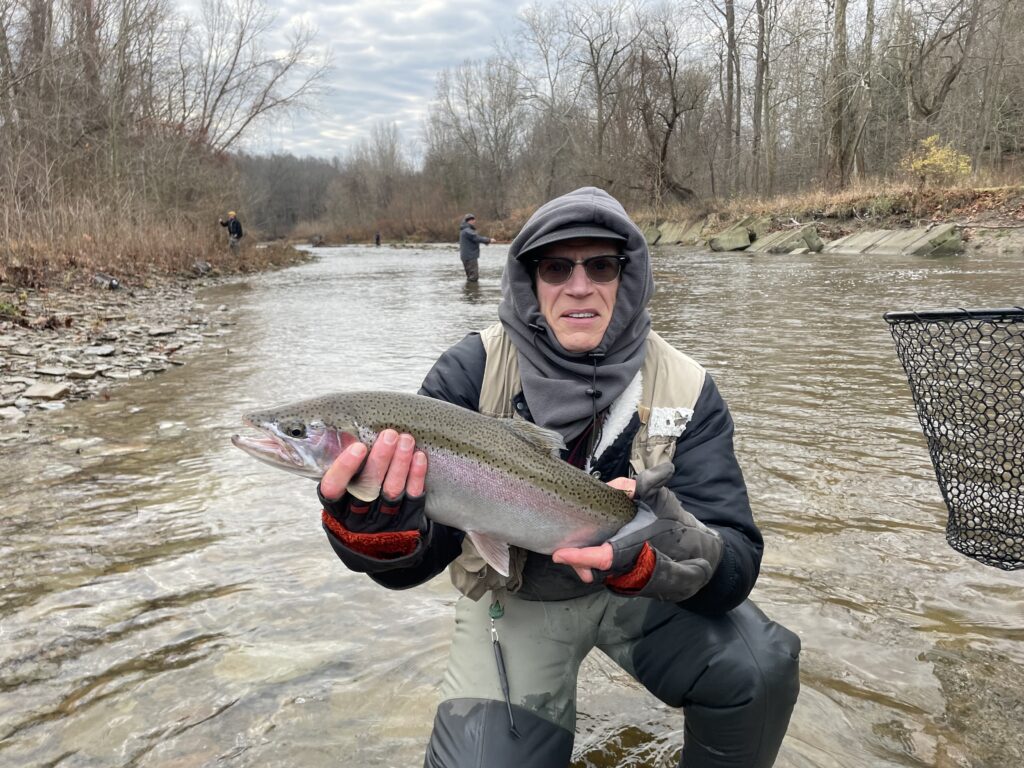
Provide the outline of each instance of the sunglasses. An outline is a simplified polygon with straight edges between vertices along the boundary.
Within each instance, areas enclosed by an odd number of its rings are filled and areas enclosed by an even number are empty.
[[[609,283],[615,280],[629,261],[629,257],[622,255],[599,255],[576,261],[565,258],[541,258],[532,262],[534,266],[537,278],[548,284],[556,285],[566,283],[571,277],[576,265],[582,265],[587,276],[593,283]]]

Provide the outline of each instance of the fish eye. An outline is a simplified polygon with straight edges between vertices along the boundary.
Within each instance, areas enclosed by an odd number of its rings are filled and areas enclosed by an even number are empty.
[[[288,424],[283,426],[283,431],[287,436],[298,439],[306,438],[306,426],[300,422]]]

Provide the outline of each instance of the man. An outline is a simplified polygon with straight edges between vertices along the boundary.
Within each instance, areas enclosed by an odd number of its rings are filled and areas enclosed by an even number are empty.
[[[235,211],[229,211],[227,215],[227,219],[219,219],[220,225],[227,228],[229,240],[229,247],[233,255],[237,255],[240,247],[240,240],[243,236],[243,231],[240,222],[237,218]]]
[[[488,244],[494,242],[492,238],[479,235],[475,227],[476,217],[472,214],[467,214],[460,225],[459,248],[466,276],[467,282],[477,282],[479,275],[478,263],[479,255],[479,247],[481,243]]]
[[[490,569],[460,532],[423,518],[427,461],[411,435],[384,430],[369,452],[362,443],[347,447],[324,476],[319,488],[325,530],[335,551],[347,565],[387,587],[401,589],[425,582],[446,568],[463,596],[457,603],[455,631],[425,767],[540,768],[569,764],[575,729],[576,676],[582,659],[597,646],[665,703],[685,711],[683,765],[687,768],[765,768],[774,762],[798,694],[799,638],[761,613],[748,598],[758,573],[763,548],[732,443],[733,420],[708,372],[651,331],[647,305],[655,289],[646,241],[618,202],[598,188],[583,188],[547,203],[535,212],[512,243],[503,276],[499,323],[456,344],[439,358],[419,392],[494,416],[525,418],[561,434],[567,447],[562,457],[642,501],[654,517],[596,547],[558,550],[551,556],[515,550],[508,578]],[[381,490],[374,499],[357,499],[346,488],[357,473]],[[504,664],[495,661],[494,635],[499,638]]]

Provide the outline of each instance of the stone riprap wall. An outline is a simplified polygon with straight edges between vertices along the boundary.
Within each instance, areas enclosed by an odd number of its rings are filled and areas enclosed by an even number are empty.
[[[649,245],[685,245],[706,247],[714,251],[747,251],[753,253],[808,253],[940,256],[963,252],[963,244],[960,227],[955,224],[944,224],[904,230],[864,230],[827,243],[823,241],[812,223],[770,232],[771,220],[767,217],[749,216],[724,228],[719,227],[717,217],[713,215],[696,221],[666,222],[658,225],[648,224],[642,228]]]

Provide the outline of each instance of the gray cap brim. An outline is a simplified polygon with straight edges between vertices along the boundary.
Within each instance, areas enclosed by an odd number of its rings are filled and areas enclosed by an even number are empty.
[[[624,242],[628,241],[626,237],[609,229],[595,225],[580,225],[558,229],[541,236],[534,241],[527,244],[520,252],[517,257],[520,261],[529,255],[533,255],[536,250],[557,242],[573,239],[603,239]]]

